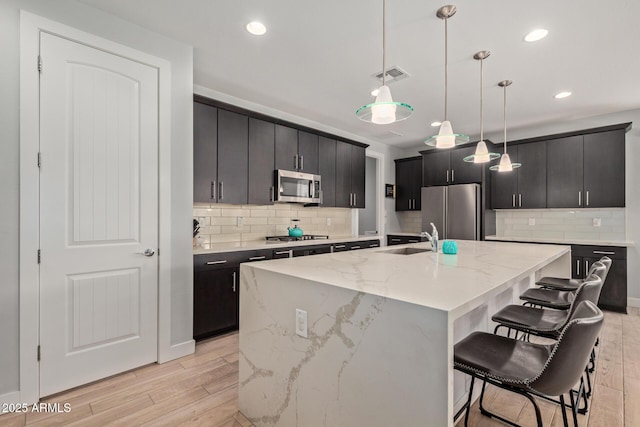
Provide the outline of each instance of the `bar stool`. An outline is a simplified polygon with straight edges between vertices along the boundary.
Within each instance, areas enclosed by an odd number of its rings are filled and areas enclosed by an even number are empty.
[[[495,313],[492,317],[492,321],[498,323],[494,330],[495,335],[500,328],[507,328],[507,336],[511,335],[511,329],[516,331],[514,338],[518,338],[518,331],[523,333],[522,339],[528,338],[530,334],[552,339],[558,339],[563,329],[571,318],[575,310],[581,302],[586,301],[596,304],[599,299],[603,284],[603,279],[596,274],[592,274],[579,286],[575,293],[569,310],[559,310],[538,308],[516,304],[507,306]],[[583,398],[584,406],[577,410],[582,413],[586,413],[588,409],[588,398],[591,394],[591,383],[590,374],[595,366],[595,353],[592,348],[590,359],[591,368],[587,363],[584,369],[586,376],[586,389],[581,379],[580,386],[576,393],[579,399]]]
[[[538,288],[529,288],[520,295],[520,299],[525,301],[525,305],[537,306],[551,308],[559,310],[568,310],[575,297],[575,291],[563,291],[554,289]],[[606,279],[608,269],[606,265],[598,261],[593,264],[592,268],[593,274],[601,278],[603,284]],[[597,305],[597,300],[595,302]]]
[[[543,288],[552,289],[563,291],[575,291],[583,280],[579,279],[572,279],[552,277],[543,277],[535,283]],[[607,273],[611,266],[612,261],[608,256],[604,256],[598,261],[604,264],[607,268]],[[585,277],[587,277],[595,272],[593,263]]]
[[[538,427],[543,427],[539,408],[533,397],[535,395],[543,397],[558,396],[561,406],[564,426],[568,427],[568,422],[564,396],[580,378],[603,322],[603,314],[591,301],[583,301],[576,308],[554,345],[536,344],[484,332],[474,332],[454,346],[454,369],[472,376],[465,412],[465,426],[467,426],[475,378],[483,381],[479,404],[482,414],[499,420],[513,426],[518,425],[488,410],[482,405],[487,382],[503,389],[523,395],[533,403]],[[575,427],[577,426],[576,404],[572,393],[570,393],[571,408]]]

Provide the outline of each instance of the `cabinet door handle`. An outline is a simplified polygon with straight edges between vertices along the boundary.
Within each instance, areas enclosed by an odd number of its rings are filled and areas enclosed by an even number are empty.
[[[336,249],[340,249],[345,248],[345,245],[334,245],[335,250]]]
[[[211,190],[210,188],[211,194],[211,199],[214,200],[215,200],[215,193],[216,181],[211,181]]]
[[[410,211],[411,207],[411,199],[409,199],[408,202],[408,208]]]
[[[288,250],[284,251],[276,251],[275,254],[276,255],[290,254],[290,251]]]
[[[594,254],[611,255],[615,255],[616,253],[612,251],[598,251],[594,250],[593,253]]]
[[[408,243],[417,243],[420,241],[416,240],[408,240]]]
[[[401,240],[402,239],[392,238],[391,237],[391,241],[394,242],[400,242]]]
[[[519,203],[519,207],[522,207],[522,198],[521,194],[518,195]]]
[[[233,285],[232,289],[235,294],[236,290],[236,273],[235,270],[232,274]]]
[[[578,198],[578,205],[581,206],[582,206],[582,200],[581,191],[579,191]]]
[[[379,247],[379,244],[373,243],[374,244],[370,244],[369,247],[371,248],[375,247]]]
[[[512,194],[512,206],[514,207],[516,206],[515,201],[515,194]]]
[[[589,192],[587,189],[586,194],[586,206],[589,206]]]
[[[223,183],[221,180],[219,183],[219,200],[223,200]]]
[[[455,172],[452,168],[451,173],[451,182],[455,182],[454,172]]]
[[[262,260],[266,259],[266,256],[254,256],[256,257],[251,257],[250,256],[249,261],[253,261]]]
[[[270,189],[270,200],[271,202],[275,202],[275,190],[274,186],[271,186]]]
[[[304,156],[302,155],[299,156],[300,160],[300,170],[304,170]]]
[[[352,250],[356,249],[360,249],[362,247],[360,246],[351,246],[350,250],[351,248]]]
[[[357,193],[354,193],[354,208],[357,204]]]
[[[579,279],[580,275],[580,261],[578,258],[576,261],[576,275]]]
[[[446,175],[446,181],[448,184],[449,180],[449,171],[447,168]]]
[[[296,153],[294,156],[294,170],[298,170],[298,156]]]
[[[217,261],[212,261],[206,262],[206,265],[217,265],[227,263],[227,260],[219,260]]]
[[[586,259],[584,262],[585,262],[585,271],[584,269],[585,279],[589,271],[589,263]]]

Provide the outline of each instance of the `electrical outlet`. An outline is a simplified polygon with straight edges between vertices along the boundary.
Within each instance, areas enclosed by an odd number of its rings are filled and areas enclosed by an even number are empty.
[[[206,217],[198,217],[197,219],[201,227],[202,226],[207,225],[206,222]]]
[[[592,223],[593,227],[601,227],[601,218],[593,218]]]
[[[237,227],[242,227],[243,223],[243,217],[239,216],[237,218]]]
[[[327,226],[331,226],[331,218],[327,218],[326,220],[326,224]]]
[[[307,312],[304,310],[296,309],[296,334],[302,337],[306,338],[308,337],[307,328]]]
[[[535,218],[529,218],[528,221],[528,225],[531,226],[535,226]]]

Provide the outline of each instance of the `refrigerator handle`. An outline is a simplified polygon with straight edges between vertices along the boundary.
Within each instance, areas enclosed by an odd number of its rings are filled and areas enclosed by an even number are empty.
[[[447,168],[446,175],[446,182],[449,183],[449,171]]]
[[[454,173],[455,172],[453,168],[451,171],[451,182],[455,182]]]

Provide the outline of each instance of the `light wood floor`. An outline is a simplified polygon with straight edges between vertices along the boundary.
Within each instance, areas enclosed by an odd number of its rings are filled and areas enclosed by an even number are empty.
[[[71,403],[72,412],[59,414],[43,413],[7,414],[0,416],[0,426],[159,426],[247,427],[252,425],[238,410],[238,337],[236,333],[198,343],[195,354],[161,365],[151,365],[53,396],[43,401],[53,403]],[[632,308],[627,316],[607,312],[598,353],[593,396],[589,413],[580,417],[580,427],[640,427],[640,310]],[[525,426],[535,426],[535,417],[532,406],[523,397],[490,387],[485,397],[487,407]],[[539,401],[545,426],[562,426],[562,418],[558,406],[545,401]],[[469,425],[480,427],[504,425],[479,414],[476,403],[472,409]],[[464,425],[461,419],[457,426]]]

